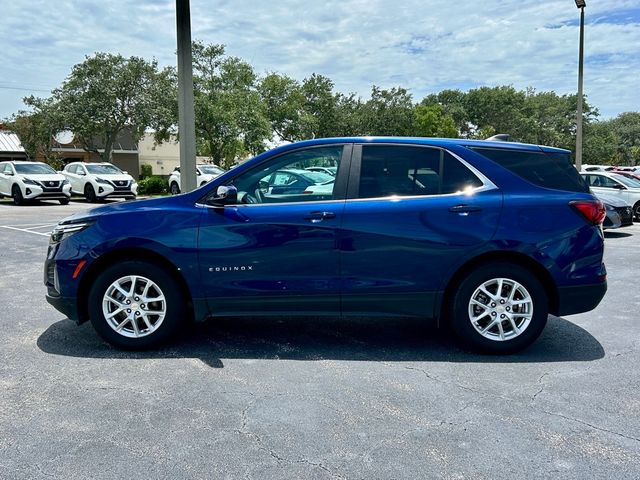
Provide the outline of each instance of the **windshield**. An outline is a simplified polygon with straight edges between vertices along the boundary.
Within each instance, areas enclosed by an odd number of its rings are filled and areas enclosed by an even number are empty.
[[[106,165],[102,164],[98,164],[94,165],[86,165],[87,170],[91,174],[122,174],[121,170],[115,166],[110,164]]]
[[[621,183],[630,188],[640,188],[640,181],[621,175],[613,174],[614,178]]]
[[[309,171],[305,171],[304,173],[300,173],[300,175],[310,180],[315,184],[321,184],[335,181],[335,178],[329,174],[323,172]]]
[[[203,174],[218,175],[224,173],[224,170],[214,165],[204,165],[199,167]]]
[[[57,173],[53,168],[46,164],[42,163],[37,163],[19,164],[14,164],[15,169],[18,174],[55,174]]]

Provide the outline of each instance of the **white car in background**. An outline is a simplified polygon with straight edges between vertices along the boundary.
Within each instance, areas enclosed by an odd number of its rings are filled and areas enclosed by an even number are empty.
[[[634,220],[640,221],[640,181],[612,172],[593,171],[581,172],[592,192],[597,195],[603,194],[621,199],[633,207]]]
[[[217,165],[209,164],[199,164],[196,166],[197,178],[196,185],[199,187],[207,183],[225,172],[226,171]],[[171,174],[168,181],[170,194],[180,194],[180,168],[178,165]]]
[[[107,198],[118,198],[135,199],[137,194],[138,185],[132,176],[110,163],[97,163],[76,162],[66,165],[62,173],[70,183],[72,193],[84,196],[88,202],[93,203],[99,200]]]
[[[58,173],[50,166],[41,162],[19,161],[0,162],[0,196],[12,197],[15,204],[20,205],[29,200],[57,200],[64,205],[68,204],[71,196],[69,183],[64,176]]]

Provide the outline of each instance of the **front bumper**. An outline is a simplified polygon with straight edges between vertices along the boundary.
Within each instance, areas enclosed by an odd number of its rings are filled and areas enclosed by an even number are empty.
[[[602,283],[558,288],[558,310],[557,315],[562,316],[567,315],[571,315],[590,311],[596,308],[604,296],[607,290],[607,283],[605,279]]]
[[[98,183],[95,189],[96,196],[100,198],[133,198],[137,196],[137,192],[138,186],[136,182],[132,184],[124,186],[115,186],[110,184],[106,184]]]
[[[53,306],[57,310],[63,314],[68,318],[79,324],[85,321],[79,317],[76,299],[74,298],[67,298],[59,296],[51,295],[49,291],[46,295],[47,302]]]
[[[71,195],[71,186],[67,184],[60,187],[49,188],[36,185],[27,184],[23,188],[23,198],[26,200],[45,200],[49,199],[54,200],[61,200],[70,199]]]

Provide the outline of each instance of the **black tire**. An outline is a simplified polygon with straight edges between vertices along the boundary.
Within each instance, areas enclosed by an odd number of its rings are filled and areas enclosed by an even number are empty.
[[[118,348],[130,350],[140,350],[154,348],[177,338],[180,327],[187,328],[189,316],[184,296],[176,282],[166,270],[155,264],[143,261],[130,260],[117,263],[109,267],[99,274],[92,286],[89,295],[89,314],[91,322],[100,336],[112,345]],[[156,284],[165,299],[164,307],[166,312],[164,318],[155,331],[136,338],[124,335],[133,333],[133,320],[143,334],[146,328],[141,316],[136,320],[125,319],[129,313],[124,311],[114,317],[114,323],[125,323],[124,334],[116,332],[105,317],[103,310],[103,302],[105,295],[113,283],[128,276],[134,275],[147,279]],[[135,295],[129,304],[134,311],[143,307],[142,303],[136,304]],[[145,287],[144,280],[138,280],[136,289],[140,296],[140,289]],[[123,304],[127,298],[122,296]],[[151,302],[146,308],[151,307]]]
[[[633,208],[633,220],[636,222],[640,222],[640,201],[637,201]]]
[[[96,203],[97,201],[97,197],[94,189],[92,185],[90,184],[86,184],[84,190],[84,195],[88,203]]]
[[[12,188],[12,196],[14,204],[19,206],[24,204],[24,200],[20,187],[16,184],[14,184]]]
[[[172,182],[170,186],[170,192],[172,195],[176,195],[180,193],[180,189],[178,184],[176,182]]]
[[[68,205],[70,203],[70,199],[66,198],[68,199],[60,199],[59,202],[61,205]]]
[[[539,336],[547,323],[549,304],[548,295],[539,279],[531,272],[520,265],[504,262],[480,265],[460,281],[454,292],[450,307],[451,327],[462,342],[473,349],[484,353],[497,354],[505,354],[517,352],[531,345]],[[523,305],[504,306],[498,301],[494,302],[487,296],[477,291],[483,284],[490,293],[498,294],[499,279],[505,279],[502,295],[508,296],[516,282],[525,289],[516,289],[515,300],[524,299],[523,292],[528,292],[530,299],[529,304],[533,312],[529,323],[525,326],[525,317],[517,316],[516,310],[527,313]],[[475,324],[471,321],[470,311],[471,301],[474,294],[486,307],[474,304],[473,308],[477,319]],[[510,314],[515,314],[515,323],[517,327],[524,327],[523,331],[517,335],[508,319]],[[488,327],[493,321],[498,322],[486,332],[485,336],[478,330]],[[501,326],[505,332],[506,340],[499,340]],[[507,331],[511,331],[512,339],[507,335]],[[499,320],[504,314],[505,320]],[[509,304],[508,299],[504,301]],[[508,308],[509,312],[503,310]]]

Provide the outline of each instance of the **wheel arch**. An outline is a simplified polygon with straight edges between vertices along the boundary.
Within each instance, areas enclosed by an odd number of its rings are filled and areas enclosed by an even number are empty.
[[[439,322],[443,315],[448,315],[448,311],[456,288],[465,275],[482,265],[498,262],[502,262],[513,263],[527,269],[536,276],[541,283],[547,294],[549,302],[549,312],[554,314],[558,311],[559,305],[559,296],[555,281],[547,269],[537,261],[522,253],[511,251],[492,251],[480,255],[471,259],[458,268],[451,277],[448,282],[441,300],[437,314]]]
[[[188,310],[191,316],[194,317],[194,311],[192,295],[184,276],[172,262],[162,255],[151,250],[139,247],[125,247],[107,252],[99,257],[87,267],[87,271],[83,275],[79,285],[77,294],[78,302],[78,313],[80,321],[83,322],[89,319],[88,301],[90,289],[98,275],[108,267],[118,262],[132,260],[145,261],[159,266],[171,274],[177,283],[186,300]]]

